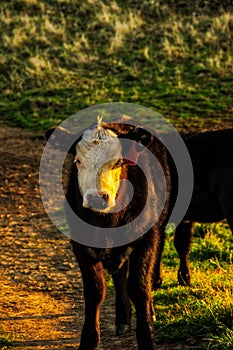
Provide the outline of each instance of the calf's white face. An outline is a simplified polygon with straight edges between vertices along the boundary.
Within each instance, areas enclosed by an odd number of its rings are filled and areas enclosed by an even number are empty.
[[[121,144],[117,136],[113,131],[103,128],[100,122],[95,128],[86,130],[83,134],[81,139],[76,146],[75,162],[78,170],[78,180],[80,189],[83,199],[83,206],[99,212],[107,212],[115,206],[115,202],[120,183],[122,167],[122,149]]]

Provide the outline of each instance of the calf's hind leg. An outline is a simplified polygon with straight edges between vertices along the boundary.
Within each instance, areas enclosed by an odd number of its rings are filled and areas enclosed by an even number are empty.
[[[138,350],[155,350],[155,340],[153,318],[154,314],[153,310],[152,295],[152,277],[154,265],[154,259],[155,245],[151,241],[148,245],[148,242],[142,242],[140,246],[140,250],[135,250],[132,254],[130,258],[130,265],[128,281],[128,290],[129,296],[133,303],[135,307],[137,320],[136,331],[137,340],[138,344]]]
[[[180,263],[179,269],[178,272],[178,281],[180,285],[185,286],[189,286],[190,284],[190,278],[189,259],[188,261],[193,231],[193,222],[187,221],[183,222],[182,222],[177,226],[174,240],[174,244],[177,251],[179,255]]]
[[[117,272],[112,274],[113,279],[115,288],[116,297],[116,301],[115,309],[116,313],[115,330],[115,334],[118,336],[123,334],[130,328],[131,320],[131,305],[127,290],[127,281],[129,264],[128,259],[121,268]]]

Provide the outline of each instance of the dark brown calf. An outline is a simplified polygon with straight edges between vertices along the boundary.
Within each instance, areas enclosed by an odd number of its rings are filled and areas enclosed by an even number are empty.
[[[99,324],[100,306],[105,296],[105,286],[104,271],[105,267],[112,274],[116,293],[116,335],[122,334],[130,324],[131,318],[130,299],[135,306],[137,319],[136,333],[139,350],[155,350],[155,344],[153,324],[152,282],[154,271],[156,271],[155,281],[160,281],[159,265],[164,241],[164,230],[173,206],[176,194],[176,176],[173,180],[170,160],[166,150],[159,140],[141,128],[130,126],[123,123],[105,124],[98,121],[96,128],[89,129],[81,135],[75,145],[71,149],[74,154],[74,159],[66,197],[69,205],[77,216],[85,222],[93,226],[90,230],[86,229],[85,224],[75,225],[67,212],[67,217],[71,232],[73,249],[81,270],[84,286],[85,308],[85,321],[82,332],[79,350],[95,350],[100,340],[100,328]],[[142,216],[139,223],[129,229],[129,243],[121,246],[98,247],[80,244],[80,239],[97,237],[97,242],[100,228],[115,229],[134,222],[143,211]],[[96,174],[97,188],[93,190],[92,177],[92,167],[103,153],[109,154],[113,147],[116,153],[121,155],[122,159],[109,159]],[[127,179],[133,187],[134,191],[131,201],[127,204],[128,193],[124,184],[118,186],[119,179]],[[59,133],[50,138],[55,147],[59,147],[59,138],[69,139],[68,133],[60,129]],[[143,143],[150,150],[150,154],[142,151],[135,145],[135,141]],[[165,194],[165,204],[161,213],[158,212],[159,202]],[[164,194],[160,180],[165,178],[166,182],[166,189]],[[115,206],[123,204],[121,210],[111,211],[115,201]],[[127,150],[123,144],[124,139],[131,140]],[[91,145],[92,141],[100,148],[101,152],[97,152]],[[139,166],[140,158],[143,164],[144,173]],[[158,165],[154,165],[154,157],[158,160]],[[50,130],[47,135],[49,138],[54,130]],[[108,147],[104,146],[106,142],[110,142]],[[153,226],[147,224],[154,220]],[[117,141],[116,136],[120,141],[122,148]],[[114,178],[114,187],[110,180]],[[137,239],[130,239],[134,234]],[[129,153],[131,159],[126,159]],[[144,207],[148,209],[143,212]]]
[[[178,280],[181,285],[190,285],[190,274],[188,260],[193,230],[193,223],[198,222],[202,223],[209,222],[216,222],[226,218],[232,232],[233,232],[233,129],[227,130],[212,131],[197,134],[184,139],[192,160],[194,173],[194,188],[191,202],[187,212],[183,220],[178,226],[176,230],[175,239],[174,243],[180,258],[180,265],[178,273]]]

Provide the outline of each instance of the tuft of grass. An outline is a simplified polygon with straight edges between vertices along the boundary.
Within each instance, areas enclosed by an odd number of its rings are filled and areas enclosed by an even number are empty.
[[[233,331],[227,327],[221,325],[218,327],[219,333],[219,335],[210,335],[210,338],[206,339],[209,341],[208,349],[227,350],[231,349],[232,348],[233,340]]]
[[[11,340],[11,336],[9,334],[5,334],[4,330],[1,327],[0,330],[0,349],[5,349],[11,346],[12,342]],[[13,337],[12,338],[13,340]]]

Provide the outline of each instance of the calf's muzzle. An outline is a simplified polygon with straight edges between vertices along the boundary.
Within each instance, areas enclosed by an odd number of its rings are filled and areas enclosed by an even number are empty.
[[[106,192],[102,191],[98,192],[94,192],[87,194],[84,202],[83,206],[87,208],[92,208],[98,210],[103,210],[107,208],[109,203],[109,196]]]

